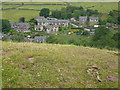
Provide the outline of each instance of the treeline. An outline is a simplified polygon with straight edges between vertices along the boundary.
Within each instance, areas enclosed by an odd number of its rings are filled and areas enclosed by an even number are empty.
[[[81,46],[87,46],[99,48],[113,49],[117,48],[115,49],[120,49],[120,42],[119,44],[120,40],[120,32],[115,32],[112,30],[108,30],[110,29],[103,27],[105,26],[100,26],[102,27],[97,28],[94,35],[92,36],[90,36],[88,32],[81,32],[81,30],[76,32],[77,34],[79,31],[80,35],[81,36],[77,36],[74,34],[69,35],[65,34],[56,35],[52,35],[48,38],[47,39],[47,43],[60,44],[71,44]]]
[[[100,18],[99,21],[101,25],[105,25],[107,23],[116,24],[120,24],[120,16],[119,14],[118,16],[119,12],[118,10],[113,10],[108,13],[108,17],[107,18],[103,20],[102,18],[103,14],[99,12],[97,11],[99,10],[85,9],[81,6],[80,7],[72,6],[68,6],[65,8],[60,9],[62,10],[55,10],[51,11],[51,14],[50,11],[48,8],[45,8],[41,9],[39,14],[40,16],[49,17],[60,19],[69,19],[74,17],[74,18],[78,20],[79,18],[79,16],[88,16],[88,17],[92,16],[96,16]]]
[[[93,10],[89,9],[85,10],[84,8],[80,6],[81,7],[69,6],[65,7],[67,8],[63,8],[60,10],[53,10],[51,14],[50,15],[50,10],[47,8],[45,8],[41,9],[40,13],[38,14],[41,16],[48,17],[52,17],[60,19],[69,19],[73,17],[75,17],[77,20],[79,17],[80,16],[97,16],[101,14],[97,11],[99,10]],[[49,12],[46,12],[47,11]]]

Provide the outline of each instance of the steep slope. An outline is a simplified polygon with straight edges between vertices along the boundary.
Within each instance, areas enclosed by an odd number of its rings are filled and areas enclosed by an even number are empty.
[[[62,45],[48,44],[28,43],[19,43],[7,42],[3,42],[3,57],[2,61],[3,67],[2,71],[3,87],[8,88],[6,87],[21,88],[26,88],[24,87],[31,88],[52,88],[57,87],[55,88],[63,87],[74,88],[72,87],[81,88],[113,88],[111,87],[117,88],[118,86],[117,77],[118,79],[118,56],[117,56],[115,51],[101,50],[99,49],[86,47],[70,45]]]

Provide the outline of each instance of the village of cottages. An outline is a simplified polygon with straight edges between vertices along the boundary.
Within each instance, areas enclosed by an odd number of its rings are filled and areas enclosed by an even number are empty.
[[[50,34],[54,34],[57,35],[59,31],[59,28],[62,27],[69,27],[66,29],[71,29],[71,27],[76,28],[83,28],[83,30],[85,30],[91,33],[90,34],[90,35],[94,35],[95,31],[95,29],[99,27],[99,18],[97,17],[89,17],[89,20],[87,16],[81,16],[80,15],[79,20],[74,19],[76,18],[72,18],[69,20],[60,19],[54,18],[50,18],[48,17],[46,18],[42,16],[38,16],[37,18],[36,16],[37,23],[34,27],[34,31],[37,31],[33,33],[37,33],[41,31],[45,33],[47,33],[47,35],[45,36],[39,35],[41,36],[35,36],[34,38],[29,35],[26,37],[24,37],[26,41],[44,42],[46,41],[47,37],[49,37]],[[30,24],[26,22],[18,23],[10,22],[11,28],[12,29],[16,31],[21,33],[32,32],[30,29]],[[86,25],[83,25],[88,23],[92,24],[92,28]],[[73,32],[68,31],[70,32],[66,32],[66,34],[70,34]],[[75,24],[78,23],[80,24]]]

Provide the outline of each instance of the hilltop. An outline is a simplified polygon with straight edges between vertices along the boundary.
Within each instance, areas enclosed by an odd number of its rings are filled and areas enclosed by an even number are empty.
[[[32,43],[26,42],[22,43],[22,42],[18,43],[12,42],[3,42],[3,57],[2,55],[3,61],[2,60],[3,65],[2,74],[3,82],[2,80],[3,86],[3,87],[8,88],[55,88],[66,87],[71,88],[75,88],[73,87],[80,88],[117,88],[118,86],[117,77],[118,79],[118,56],[116,51],[111,51],[103,49],[92,48],[88,47],[70,45],[50,44],[42,43],[44,44],[38,43]]]

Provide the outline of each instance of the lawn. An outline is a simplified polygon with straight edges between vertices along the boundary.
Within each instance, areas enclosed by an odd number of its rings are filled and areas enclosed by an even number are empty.
[[[99,49],[87,47],[78,46],[70,45],[51,44],[27,43],[28,42],[23,43],[3,42],[2,67],[2,78],[3,88],[63,88],[113,88],[117,88],[118,86],[117,77],[118,79],[118,58],[117,51],[111,51],[103,49]],[[99,75],[100,81],[99,81],[94,74],[96,70],[97,72],[98,77]],[[94,69],[93,73],[91,73],[88,71],[92,69]],[[93,63],[95,67],[91,66]]]

